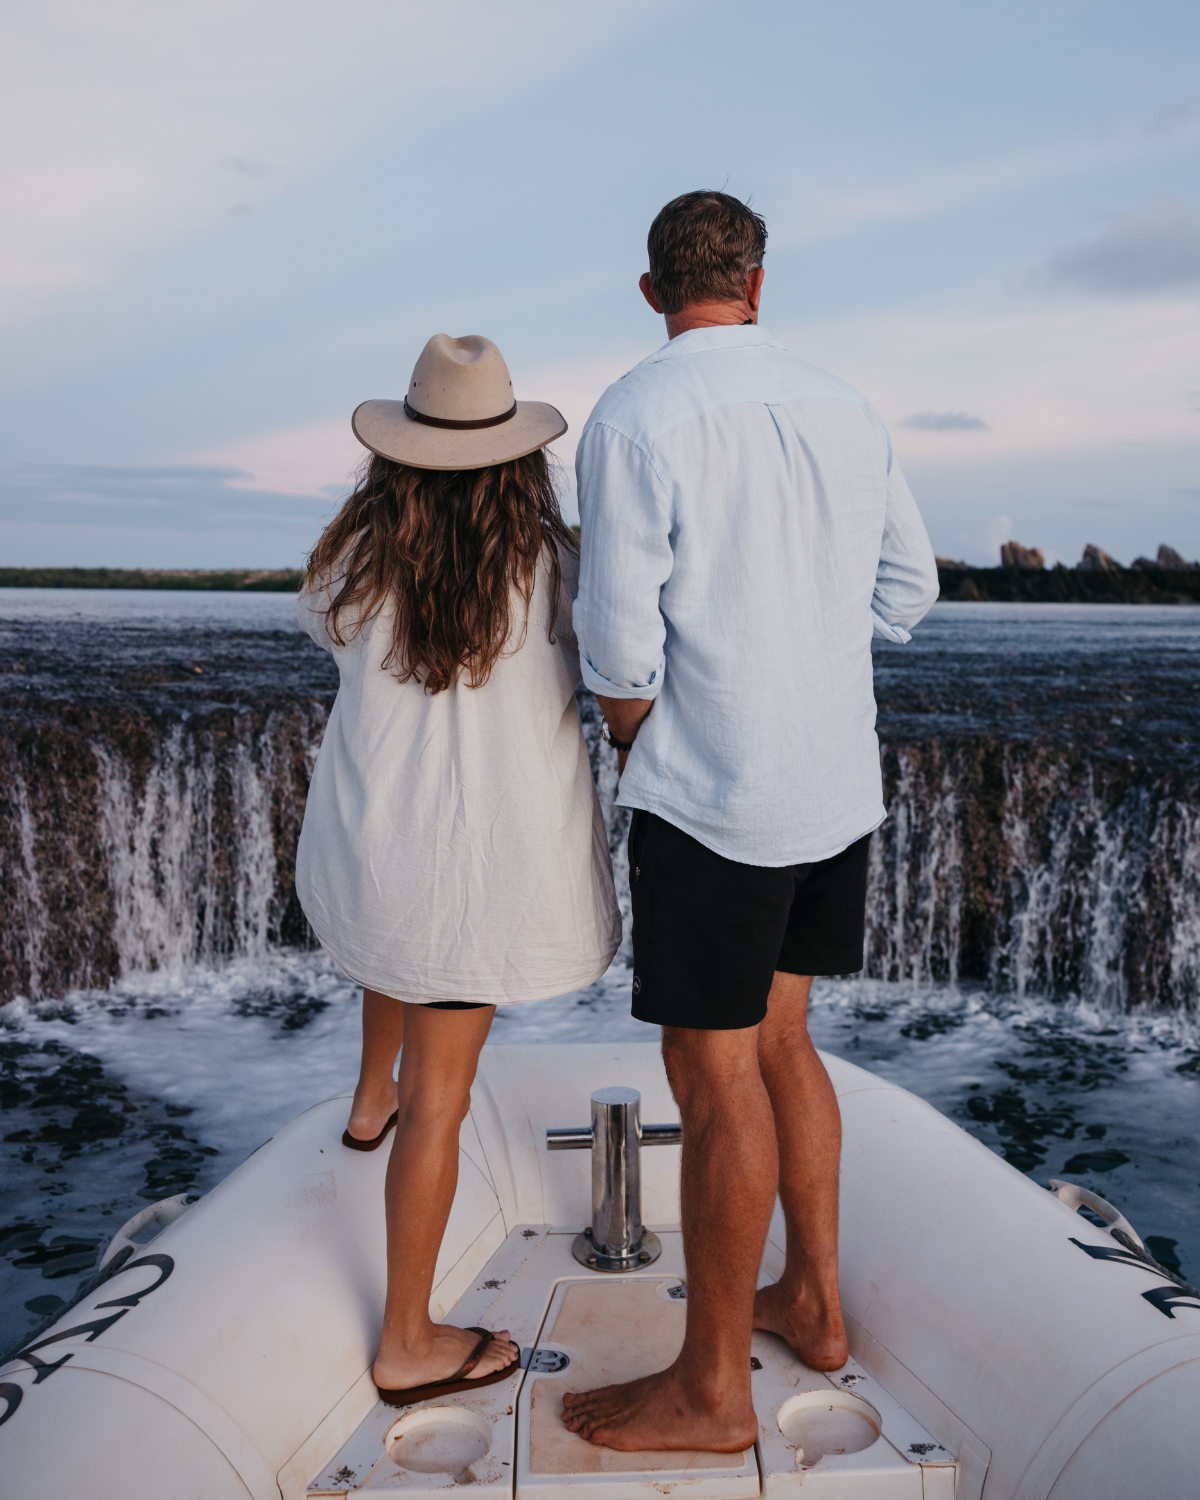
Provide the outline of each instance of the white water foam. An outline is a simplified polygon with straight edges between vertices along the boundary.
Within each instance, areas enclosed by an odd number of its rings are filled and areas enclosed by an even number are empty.
[[[239,958],[224,964],[141,974],[119,981],[107,990],[78,991],[53,1002],[14,1001],[2,1013],[7,1028],[34,1043],[52,1041],[93,1057],[137,1091],[191,1111],[188,1128],[220,1152],[216,1181],[303,1109],[354,1087],[359,1063],[361,991],[321,953],[274,952],[264,959]],[[652,1040],[658,1033],[628,1015],[629,970],[618,964],[594,986],[555,999],[499,1008],[490,1039],[493,1043],[586,1040]]]
[[[34,1144],[12,1146],[11,1170],[1,1198],[10,1224],[50,1222],[33,1257],[0,1266],[7,1308],[0,1320],[0,1339],[16,1337],[74,1284],[64,1276],[82,1274],[120,1223],[151,1198],[180,1190],[178,1184],[155,1189],[151,1170],[168,1173],[185,1157],[190,1191],[207,1191],[277,1130],[313,1103],[351,1091],[358,1073],[361,993],[321,953],[274,952],[265,957],[126,978],[107,990],[79,990],[59,1001],[17,1001],[4,1008],[2,1036],[19,1046],[65,1049],[31,1057],[45,1076],[71,1055],[96,1058],[108,1079],[119,1079],[152,1127],[149,1134],[135,1124],[116,1139],[93,1139],[58,1159],[36,1140],[45,1105],[19,1106],[11,1123],[31,1125]],[[998,998],[980,990],[867,980],[821,980],[814,986],[809,1027],[817,1044],[921,1095],[1041,1183],[1053,1176],[1078,1180],[1116,1202],[1162,1258],[1175,1245],[1185,1273],[1200,1273],[1200,1129],[1200,1035],[1185,1017],[1121,1018],[1093,1006]],[[618,961],[596,985],[555,999],[498,1009],[489,1044],[657,1039],[657,1030],[630,1017],[630,970]],[[78,1247],[78,1259],[53,1259]]]
[[[1200,1075],[1186,1068],[1200,1053],[1196,1024],[1182,1017],[1118,1017],[1096,1006],[995,998],[984,991],[856,979],[816,981],[811,1008],[811,1029],[817,1044],[911,1089],[1003,1150],[1005,1131],[986,1129],[965,1110],[972,1094],[1023,1089],[1030,1110],[1058,1109],[1078,1124],[1074,1135],[1039,1135],[1048,1174],[1088,1141],[1103,1138],[1107,1149],[1137,1152],[1174,1199],[1183,1181],[1190,1197],[1200,1170],[1195,1124]],[[106,991],[79,991],[58,1002],[16,1002],[4,1011],[8,1027],[32,1042],[53,1041],[94,1057],[137,1091],[191,1111],[188,1129],[219,1151],[209,1176],[216,1181],[295,1115],[316,1102],[353,1089],[359,1061],[361,991],[322,954],[275,953],[264,960],[237,959],[223,965],[125,979]],[[572,1041],[657,1041],[657,1030],[629,1016],[630,970],[618,961],[596,985],[552,1000],[498,1008],[489,1043]],[[1164,1128],[1173,1142],[1174,1167],[1163,1154]],[[1146,1200],[1148,1182],[1135,1189]]]

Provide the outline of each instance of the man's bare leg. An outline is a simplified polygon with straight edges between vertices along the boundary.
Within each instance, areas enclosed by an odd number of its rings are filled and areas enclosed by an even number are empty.
[[[623,1451],[672,1450],[743,1451],[754,1442],[758,1429],[750,1390],[750,1341],[755,1287],[776,1190],[776,1134],[768,1095],[760,1074],[756,1028],[715,1031],[670,1027],[663,1032],[664,1061],[683,1124],[681,1215],[688,1276],[687,1323],[684,1347],[672,1367],[641,1380],[564,1397],[564,1424],[591,1442]]]
[[[370,1140],[378,1134],[397,1107],[397,1086],[393,1071],[403,1040],[404,1004],[397,1000],[366,988],[363,992],[362,1025],[363,1036],[360,1073],[352,1104],[347,1128],[351,1136],[361,1140]]]
[[[768,1015],[758,1029],[760,1070],[771,1100],[778,1142],[780,1197],[786,1221],[786,1267],[779,1282],[757,1292],[753,1326],[782,1335],[800,1359],[817,1371],[841,1368],[849,1353],[840,1307],[838,1284],[838,1182],[841,1142],[840,1112],[830,1079],[807,1033],[807,1004],[812,977],[776,972],[769,997]]]

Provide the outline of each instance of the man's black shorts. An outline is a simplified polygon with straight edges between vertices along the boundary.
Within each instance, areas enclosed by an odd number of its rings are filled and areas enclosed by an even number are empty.
[[[754,1027],[764,1019],[774,971],[812,975],[848,974],[862,969],[869,834],[827,860],[778,868],[751,866],[727,859],[654,814],[635,809],[628,838],[634,949],[633,1017],[657,1025],[721,1030]]]

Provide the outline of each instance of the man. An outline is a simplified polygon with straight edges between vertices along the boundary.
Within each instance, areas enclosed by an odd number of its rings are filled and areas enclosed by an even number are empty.
[[[841,1122],[831,1083],[807,1035],[806,1006],[812,976],[862,968],[868,840],[884,818],[869,645],[873,634],[903,643],[938,595],[933,551],[879,415],[853,388],[794,357],[758,327],[766,231],[762,218],[725,193],[693,192],[670,202],[653,221],[643,296],[666,320],[668,343],[604,393],[584,429],[577,457],[583,569],[574,617],[586,683],[598,697],[622,766],[619,804],[633,809],[629,863],[634,921],[633,1015],[662,1027],[664,1062],[683,1122],[682,1221],[688,1272],[687,1331],[681,1355],[670,1368],[640,1381],[564,1398],[564,1423],[591,1441],[618,1449],[745,1450],[758,1433],[749,1384],[751,1327],[777,1332],[811,1368],[838,1369],[848,1354],[837,1289],[837,1188]],[[778,1284],[754,1291],[777,1190],[788,1230],[786,1268]]]

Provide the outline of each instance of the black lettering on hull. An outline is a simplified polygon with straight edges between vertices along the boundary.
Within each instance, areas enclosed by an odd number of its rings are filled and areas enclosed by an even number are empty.
[[[1128,1250],[1105,1246],[1088,1245],[1071,1236],[1070,1241],[1092,1259],[1129,1266],[1163,1278],[1168,1284],[1143,1292],[1142,1297],[1166,1317],[1174,1319],[1176,1307],[1184,1307],[1200,1311],[1200,1291],[1156,1262],[1132,1249]]]
[[[9,1359],[23,1361],[36,1371],[33,1386],[40,1384],[73,1358],[70,1352],[53,1361],[44,1360],[35,1352],[53,1344],[84,1335],[87,1342],[92,1342],[135,1307],[146,1297],[158,1290],[173,1273],[175,1262],[171,1256],[163,1254],[149,1254],[134,1260],[127,1259],[132,1251],[127,1247],[121,1254],[125,1262],[103,1279],[107,1281],[136,1269],[148,1267],[158,1272],[157,1279],[143,1289],[98,1304],[96,1310],[113,1307],[121,1309],[106,1317],[81,1324],[53,1333],[14,1352]],[[0,1398],[6,1405],[0,1418],[0,1427],[14,1415],[23,1398],[23,1388],[13,1382],[0,1383]]]
[[[97,1309],[111,1307],[122,1307],[128,1309],[138,1306],[142,1299],[160,1288],[173,1272],[174,1262],[170,1256],[159,1254],[150,1254],[132,1261],[122,1267],[120,1275],[141,1267],[150,1266],[157,1267],[160,1273],[157,1280],[139,1292],[97,1304]]]

